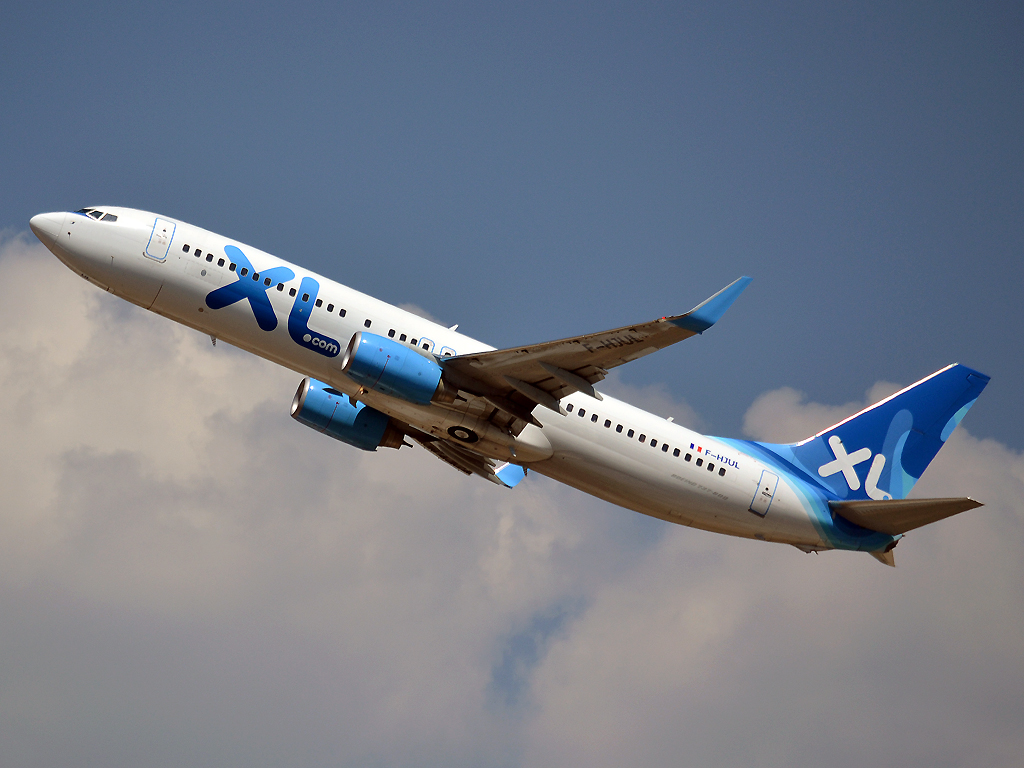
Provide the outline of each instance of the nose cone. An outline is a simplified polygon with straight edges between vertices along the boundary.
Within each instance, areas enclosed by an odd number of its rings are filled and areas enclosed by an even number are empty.
[[[43,213],[32,217],[30,221],[30,227],[39,240],[48,248],[53,245],[59,235],[65,214],[63,213]]]

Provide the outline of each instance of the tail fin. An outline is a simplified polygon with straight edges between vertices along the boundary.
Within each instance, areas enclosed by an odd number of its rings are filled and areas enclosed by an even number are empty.
[[[814,480],[834,492],[838,498],[846,500],[868,500],[904,499],[957,425],[988,383],[990,377],[960,364],[953,364],[811,437],[792,445],[760,444],[765,448],[798,467]]]

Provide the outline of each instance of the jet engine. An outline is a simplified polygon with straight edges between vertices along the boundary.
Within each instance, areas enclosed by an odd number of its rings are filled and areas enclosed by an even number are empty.
[[[453,402],[457,391],[443,381],[441,367],[433,357],[388,338],[373,333],[357,332],[352,337],[342,359],[342,370],[357,383],[366,388],[386,395],[395,396],[414,403],[424,405],[434,402]]]
[[[366,451],[375,451],[377,447],[400,448],[403,443],[403,433],[394,426],[387,415],[360,402],[354,402],[346,395],[322,382],[306,377],[300,384],[291,404],[291,416],[301,423],[338,440]]]

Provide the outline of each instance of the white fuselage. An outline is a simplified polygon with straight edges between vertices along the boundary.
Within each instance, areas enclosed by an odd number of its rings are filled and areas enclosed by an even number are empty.
[[[419,405],[375,392],[362,391],[340,368],[341,355],[327,356],[307,345],[344,349],[352,335],[361,330],[388,336],[439,358],[493,349],[481,342],[239,242],[183,222],[137,210],[110,207],[100,209],[118,216],[116,222],[96,220],[81,213],[43,214],[32,221],[41,239],[71,270],[121,298],[310,377],[318,379],[423,432],[449,441],[449,427],[473,429],[481,438],[471,448],[488,457],[513,462],[618,505],[671,522],[737,536],[790,543],[805,548],[832,548],[800,499],[805,494],[794,480],[725,442],[708,437],[606,395],[600,401],[580,392],[561,400],[567,416],[539,406],[533,413],[542,426],[528,426],[516,437],[486,421],[484,410],[472,414],[444,404]],[[230,270],[232,248],[240,249],[260,278],[277,323],[271,331],[258,326],[250,301],[243,299],[216,310],[206,305],[210,292],[240,279],[241,265]],[[297,301],[315,284],[320,305],[311,309],[302,345],[289,330],[289,317]],[[778,481],[757,514],[753,510],[765,470]]]

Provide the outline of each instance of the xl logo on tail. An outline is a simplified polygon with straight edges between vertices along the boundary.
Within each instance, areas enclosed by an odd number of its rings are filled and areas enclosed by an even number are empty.
[[[834,456],[834,460],[819,467],[818,472],[819,476],[825,478],[842,472],[847,484],[851,491],[857,491],[860,487],[860,482],[855,467],[871,458],[873,453],[866,447],[848,453],[839,435],[832,435],[828,440],[828,444]],[[870,498],[876,500],[885,500],[892,499],[891,495],[878,488],[877,483],[880,478],[886,461],[883,454],[875,454],[867,475],[865,491]]]

